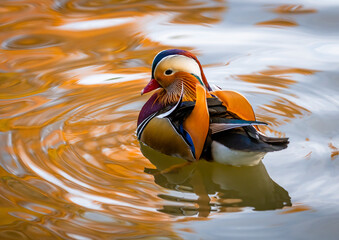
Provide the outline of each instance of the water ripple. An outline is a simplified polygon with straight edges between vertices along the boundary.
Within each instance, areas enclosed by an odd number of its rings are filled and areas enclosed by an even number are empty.
[[[133,238],[158,239],[225,238],[230,237],[276,239],[279,235],[314,217],[333,221],[338,202],[337,183],[339,136],[337,125],[339,103],[338,94],[338,4],[333,1],[299,1],[289,5],[284,0],[238,1],[147,1],[65,0],[59,1],[16,0],[0,2],[0,67],[0,171],[1,239],[90,239]],[[284,151],[268,154],[261,165],[253,168],[233,168],[203,161],[178,168],[179,160],[141,150],[149,159],[142,155],[135,135],[136,119],[140,109],[149,96],[140,96],[140,90],[147,84],[154,55],[161,50],[174,47],[190,50],[198,55],[210,83],[227,89],[240,91],[249,99],[259,119],[270,124],[262,130],[269,135],[290,137],[290,146]],[[290,238],[308,238],[310,232],[295,233],[288,231]],[[331,228],[325,237],[338,236]]]
[[[60,45],[62,42],[61,38],[55,35],[50,35],[37,34],[33,35],[21,35],[8,39],[2,43],[2,48],[8,50],[12,50],[31,49],[37,49],[41,48],[52,47]]]

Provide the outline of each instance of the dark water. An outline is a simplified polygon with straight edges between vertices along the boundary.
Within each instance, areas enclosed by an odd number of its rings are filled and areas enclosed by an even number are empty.
[[[186,1],[32,0],[2,0],[0,4],[0,197],[0,239],[266,239],[339,239],[339,129],[339,2],[335,0],[261,1],[244,0],[224,1]],[[203,64],[208,81],[225,89],[241,91],[250,101],[259,119],[270,124],[264,131],[271,136],[290,136],[291,145],[284,151],[267,154],[261,164],[255,167],[238,168],[202,161],[187,166],[179,159],[167,157],[144,147],[140,147],[135,135],[136,121],[140,108],[149,96],[140,96],[140,92],[150,78],[150,66],[156,52],[168,48],[182,48],[194,52]]]

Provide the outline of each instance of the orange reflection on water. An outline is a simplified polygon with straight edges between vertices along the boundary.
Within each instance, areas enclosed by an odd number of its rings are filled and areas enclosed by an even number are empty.
[[[264,21],[256,23],[256,25],[260,26],[281,27],[291,27],[298,26],[298,24],[294,21],[289,19],[279,18],[275,18],[277,19],[267,20],[269,21]]]
[[[331,155],[331,160],[335,160],[338,155],[339,155],[339,151],[337,147],[336,147],[331,143],[328,144],[328,145],[331,150],[332,150]]]
[[[279,214],[290,214],[300,212],[306,211],[310,211],[313,209],[310,207],[305,205],[297,204],[291,207],[289,207],[285,209]]]
[[[298,82],[292,78],[294,74],[307,75],[311,75],[316,73],[316,70],[296,68],[291,68],[271,66],[270,68],[251,75],[237,75],[238,79],[247,82],[254,84],[259,88],[270,92],[274,95],[278,95],[269,103],[260,105],[255,111],[258,117],[263,121],[269,123],[269,126],[260,126],[260,129],[265,132],[266,131],[273,133],[277,136],[283,136],[285,135],[277,131],[273,128],[289,122],[293,119],[299,116],[310,113],[309,110],[299,105],[295,102],[283,96],[279,96],[276,92],[283,92],[289,89],[293,85]],[[290,95],[294,98],[294,93]]]
[[[275,91],[280,91],[281,89],[288,88],[290,84],[291,85],[295,83],[296,83],[296,81],[288,78],[274,76],[275,74],[262,73],[262,74],[243,75],[239,75],[237,76],[240,80],[252,83],[254,83],[259,85],[258,87],[266,90]]]
[[[149,75],[149,66],[154,56],[153,52],[167,47],[147,39],[140,31],[140,23],[135,20],[148,12],[123,12],[119,14],[97,11],[78,13],[84,17],[81,21],[92,21],[124,16],[132,18],[130,22],[96,29],[84,30],[68,28],[75,20],[62,16],[51,8],[53,2],[31,1],[26,7],[11,8],[11,18],[7,18],[10,22],[0,27],[6,34],[0,37],[4,47],[0,63],[9,73],[1,73],[5,79],[1,83],[6,91],[1,92],[3,98],[9,100],[2,102],[3,108],[2,130],[7,131],[8,145],[6,149],[13,165],[7,165],[7,171],[1,171],[4,188],[0,191],[10,199],[4,201],[2,214],[5,220],[0,228],[0,238],[6,239],[10,235],[22,240],[26,238],[23,232],[39,239],[78,238],[102,239],[111,237],[128,238],[144,236],[148,238],[160,236],[174,239],[178,238],[172,227],[169,216],[156,210],[162,200],[156,195],[164,191],[154,183],[153,177],[144,173],[145,166],[153,166],[141,155],[135,136],[136,120],[139,108],[146,97],[138,97]],[[80,83],[86,77],[100,74],[108,74],[127,77],[133,76],[132,81],[117,83],[120,79],[112,79],[87,86]],[[47,19],[38,28],[35,23]],[[87,16],[96,12],[100,15],[93,17]],[[67,6],[75,6],[72,1]],[[8,177],[8,170],[12,175]]]
[[[294,4],[283,4],[285,5],[281,5],[273,9],[273,12],[280,14],[303,14],[316,13],[317,11],[316,9],[312,8],[307,8],[302,5]]]

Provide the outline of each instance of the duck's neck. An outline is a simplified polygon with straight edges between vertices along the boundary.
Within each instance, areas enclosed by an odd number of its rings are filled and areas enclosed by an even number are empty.
[[[195,77],[191,78],[186,78],[184,77],[179,80],[173,83],[168,87],[166,89],[162,89],[159,91],[158,98],[157,100],[163,105],[165,106],[174,104],[178,102],[180,98],[182,89],[182,84],[183,86],[183,101],[195,101],[196,99],[196,84],[200,84],[198,80]],[[210,97],[210,95],[208,92],[207,96]]]

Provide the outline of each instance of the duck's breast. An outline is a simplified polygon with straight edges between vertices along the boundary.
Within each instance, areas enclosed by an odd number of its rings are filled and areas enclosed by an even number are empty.
[[[168,118],[159,118],[155,117],[147,124],[141,134],[140,141],[141,141],[150,147],[165,154],[169,155],[183,158],[191,161],[195,161],[192,153],[189,146],[185,141],[182,136],[178,133]]]

